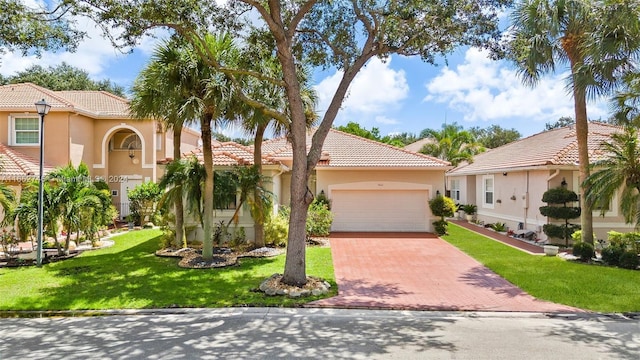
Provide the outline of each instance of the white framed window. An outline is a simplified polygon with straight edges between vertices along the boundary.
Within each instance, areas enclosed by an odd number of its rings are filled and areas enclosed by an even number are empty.
[[[9,121],[10,131],[10,145],[17,146],[39,146],[40,126],[40,118],[36,115],[18,115],[16,116],[11,116]]]
[[[450,195],[451,199],[455,201],[459,201],[460,199],[460,179],[451,179],[450,182]]]
[[[482,177],[483,187],[483,206],[489,208],[494,208],[494,175],[485,175]]]
[[[142,146],[141,141],[137,134],[134,133],[129,135],[122,141],[121,146],[120,148],[123,149],[130,150],[134,149],[138,150],[142,149]]]

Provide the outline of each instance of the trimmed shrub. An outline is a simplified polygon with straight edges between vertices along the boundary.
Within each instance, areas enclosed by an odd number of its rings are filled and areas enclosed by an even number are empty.
[[[320,201],[314,200],[310,206],[309,206],[306,223],[306,232],[308,237],[313,236],[325,236],[329,235],[332,222],[333,216],[326,203]]]
[[[622,247],[614,245],[609,246],[604,248],[601,253],[602,259],[605,264],[613,266],[618,266],[620,262],[620,256],[626,251]]]
[[[573,245],[572,252],[574,256],[578,257],[581,261],[586,262],[590,261],[595,255],[594,247],[590,244],[585,242],[578,242]]]
[[[439,220],[432,223],[434,225],[434,229],[435,233],[439,236],[446,235],[447,233],[448,222],[445,220]]]
[[[626,269],[635,269],[639,266],[640,261],[637,254],[633,251],[625,251],[621,254],[619,262],[619,266]]]
[[[437,195],[437,196],[430,200],[429,203],[430,208],[434,216],[440,217],[444,220],[444,217],[449,217],[453,216],[456,210],[455,202],[451,198],[445,197],[441,195]]]

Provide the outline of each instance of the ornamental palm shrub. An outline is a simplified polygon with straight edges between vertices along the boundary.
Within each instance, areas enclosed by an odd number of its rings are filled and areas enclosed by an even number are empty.
[[[579,218],[581,213],[580,207],[575,207],[569,206],[566,204],[579,201],[576,193],[563,187],[558,187],[546,191],[543,195],[542,201],[548,204],[539,208],[541,215],[554,219],[564,220],[564,225],[552,224],[545,224],[542,229],[546,235],[552,238],[559,238],[564,240],[567,247],[569,239],[574,232],[580,229],[579,225],[570,223],[569,220]]]
[[[447,229],[448,223],[445,218],[453,216],[456,210],[456,206],[454,201],[450,198],[443,196],[439,194],[428,202],[433,215],[441,218],[439,220],[432,223],[434,225],[434,229],[437,235],[443,235],[447,234]]]

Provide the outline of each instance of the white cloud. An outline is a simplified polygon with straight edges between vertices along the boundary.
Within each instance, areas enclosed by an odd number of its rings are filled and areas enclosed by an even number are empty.
[[[399,121],[395,119],[391,118],[388,117],[383,115],[380,115],[375,117],[375,122],[378,123],[388,125],[392,125],[399,124]]]
[[[372,121],[388,124],[397,121],[383,115],[386,111],[399,107],[401,102],[408,96],[409,90],[404,70],[395,70],[390,67],[391,60],[383,62],[375,57],[357,74],[350,87],[346,98],[343,103],[339,117],[343,119],[348,118],[361,124],[365,124]],[[319,98],[318,109],[321,115],[327,108],[338,86],[343,72],[337,72],[325,78],[315,87]]]
[[[124,55],[113,48],[109,40],[104,38],[100,30],[91,20],[85,18],[77,20],[79,28],[85,30],[88,36],[78,47],[75,53],[65,52],[43,52],[41,59],[33,55],[24,57],[19,53],[11,53],[3,56],[0,71],[5,75],[11,75],[17,71],[21,71],[33,65],[40,65],[44,67],[53,66],[65,62],[71,65],[85,70],[93,77],[101,75],[109,61]]]
[[[512,118],[523,118],[531,121],[546,122],[554,121],[563,116],[573,116],[574,112],[572,97],[567,93],[565,78],[567,74],[553,74],[543,77],[535,87],[531,88],[522,84],[516,70],[509,68],[502,62],[497,62],[489,59],[486,52],[476,49],[470,49],[466,52],[464,62],[454,68],[444,68],[439,75],[426,84],[429,95],[423,100],[445,103],[451,108],[463,113],[465,121],[494,121]],[[606,107],[601,100],[589,106],[589,118],[595,119],[607,117]]]

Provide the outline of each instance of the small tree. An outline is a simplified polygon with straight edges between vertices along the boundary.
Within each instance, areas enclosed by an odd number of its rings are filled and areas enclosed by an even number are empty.
[[[146,182],[138,185],[127,194],[130,201],[131,212],[135,220],[141,224],[148,219],[151,219],[151,215],[154,213],[157,203],[162,196],[162,191],[156,182]]]
[[[570,223],[569,220],[579,218],[581,214],[581,207],[571,207],[566,204],[578,201],[578,197],[576,193],[562,187],[547,190],[543,195],[542,201],[550,205],[540,207],[540,213],[544,216],[554,219],[559,219],[564,220],[564,225],[550,224],[545,224],[542,229],[546,235],[553,238],[565,239],[565,245],[568,246],[568,240],[575,230],[581,229],[579,225]]]
[[[435,233],[440,236],[447,234],[447,228],[448,224],[444,217],[449,217],[453,216],[457,208],[454,201],[450,198],[440,195],[438,195],[428,202],[432,213],[436,216],[440,217],[440,220],[433,222]]]

